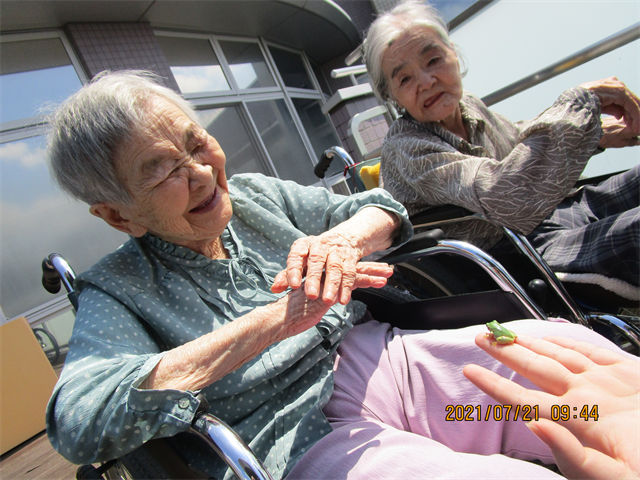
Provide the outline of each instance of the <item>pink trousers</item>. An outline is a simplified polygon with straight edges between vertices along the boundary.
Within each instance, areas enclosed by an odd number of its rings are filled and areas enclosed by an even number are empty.
[[[495,360],[475,345],[474,337],[487,328],[483,325],[454,330],[434,331],[403,331],[375,321],[370,321],[354,327],[340,347],[335,358],[335,390],[324,411],[334,430],[310,449],[296,465],[286,480],[302,479],[327,480],[347,479],[508,478],[561,478],[550,469],[525,460],[553,463],[553,457],[547,446],[531,433],[522,420],[514,421],[512,410],[508,419],[496,420],[493,416],[496,403],[465,378],[462,372],[464,365],[474,363],[485,367],[528,388],[537,388],[530,382]],[[521,320],[506,324],[511,330],[537,337],[552,335],[570,337],[619,351],[615,345],[585,327],[560,321]]]

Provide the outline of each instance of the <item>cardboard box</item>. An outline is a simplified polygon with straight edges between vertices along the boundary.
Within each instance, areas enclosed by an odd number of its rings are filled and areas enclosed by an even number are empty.
[[[45,412],[47,404],[57,380],[56,374],[32,331],[26,318],[22,317],[0,326],[0,455],[4,453],[32,437],[45,429]]]

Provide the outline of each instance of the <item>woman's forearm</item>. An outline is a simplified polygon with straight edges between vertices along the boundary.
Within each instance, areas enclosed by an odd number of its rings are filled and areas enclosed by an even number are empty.
[[[261,307],[206,335],[169,351],[162,359],[139,388],[144,389],[156,389],[199,390],[211,384],[237,369],[245,363],[258,355],[270,345],[308,329],[321,319],[328,309],[324,303],[307,299],[301,292],[291,292],[274,303]]]
[[[376,207],[365,207],[354,216],[333,228],[328,233],[335,233],[340,235],[347,239],[354,247],[362,252],[362,257],[366,256],[374,252],[388,248],[392,245],[394,239],[398,234],[401,223],[400,218],[392,212]]]

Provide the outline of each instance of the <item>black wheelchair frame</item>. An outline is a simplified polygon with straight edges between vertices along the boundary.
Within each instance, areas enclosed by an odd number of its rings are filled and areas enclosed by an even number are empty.
[[[640,355],[640,319],[636,316],[618,314],[619,307],[639,308],[639,301],[630,301],[611,294],[607,299],[598,291],[594,298],[593,291],[583,294],[577,289],[573,288],[573,295],[569,294],[567,287],[563,284],[525,236],[505,227],[494,225],[501,230],[513,247],[514,254],[495,254],[501,266],[505,265],[512,277],[517,279],[517,290],[526,292],[538,310],[546,315],[560,317],[587,326],[612,339],[626,350]],[[415,241],[422,235],[450,224],[472,221],[492,222],[460,206],[446,205],[430,208],[411,217],[411,221],[417,234]],[[357,176],[358,166],[374,159],[367,155],[363,162],[356,163],[346,151],[339,147],[332,147],[324,151],[314,170],[315,175],[322,179],[334,158],[340,159],[352,176]],[[464,257],[477,263],[476,259],[487,253],[477,249]],[[576,186],[603,180],[609,176],[605,176],[579,182]],[[449,270],[463,269],[465,265],[454,260]],[[364,184],[356,182],[354,191],[362,191]],[[406,256],[400,263],[417,258]],[[451,241],[440,237],[445,243]],[[442,273],[439,267],[437,274]]]

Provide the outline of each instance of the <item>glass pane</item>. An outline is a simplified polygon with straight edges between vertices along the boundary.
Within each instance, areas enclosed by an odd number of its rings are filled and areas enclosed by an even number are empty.
[[[261,163],[257,151],[252,143],[236,107],[225,107],[198,111],[198,117],[209,134],[216,138],[226,155],[226,174],[228,178],[237,173],[262,173],[266,175],[270,174]]]
[[[5,122],[27,118],[48,113],[44,108],[49,104],[58,104],[81,87],[81,82],[75,71],[60,39],[48,39],[14,42],[6,42],[1,44],[2,54],[0,58],[0,95],[1,100],[0,121]]]
[[[342,146],[330,123],[326,116],[322,113],[320,101],[316,99],[310,99],[294,98],[293,102],[300,118],[306,133],[311,143],[316,156],[316,160],[319,160],[322,154],[326,149],[336,145]],[[343,173],[345,165],[341,162],[335,160],[331,165],[326,175],[329,176],[339,173]]]
[[[226,41],[219,41],[220,45],[234,77],[240,89],[244,89],[266,87],[275,87],[276,83],[268,68],[265,60],[257,43]]]
[[[71,336],[75,318],[73,311],[68,311],[56,317],[33,328],[33,331],[37,339],[51,364],[58,375],[62,368],[69,348],[68,344]]]
[[[292,180],[304,185],[314,184],[319,181],[313,173],[313,167],[303,143],[283,99],[247,103],[248,108],[280,178]]]
[[[169,63],[172,72],[180,88],[183,93],[194,93],[227,91],[231,89],[208,39],[202,39],[156,36],[158,41]]]
[[[316,90],[315,89],[304,65],[302,57],[300,54],[273,47],[269,48],[279,72],[286,86],[291,87]]]
[[[35,137],[0,145],[0,209],[2,213],[0,231],[0,303],[7,317],[11,318],[55,298],[41,286],[41,260],[50,253],[57,252],[64,255],[78,274],[129,238],[90,214],[86,205],[70,199],[53,185],[47,168],[44,137]]]
[[[447,22],[449,22],[468,8],[474,4],[479,0],[430,0],[430,4],[436,8],[442,15]]]

